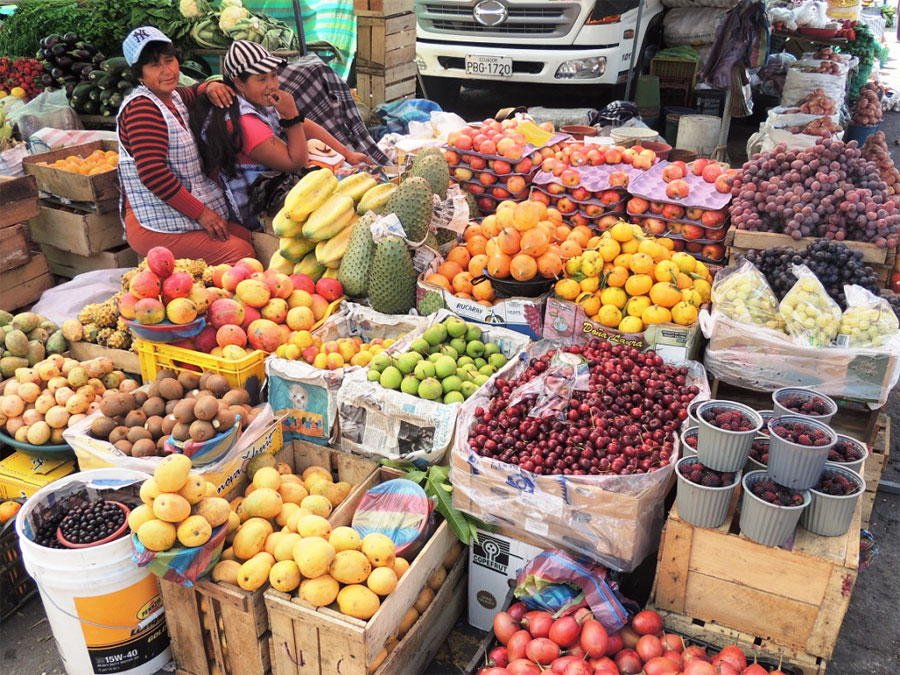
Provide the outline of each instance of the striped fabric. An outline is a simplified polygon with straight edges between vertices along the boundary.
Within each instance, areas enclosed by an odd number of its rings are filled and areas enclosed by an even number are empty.
[[[338,50],[341,58],[332,60],[329,65],[346,81],[356,50],[356,19],[352,0],[300,0],[306,44],[318,41],[328,42]],[[253,12],[261,12],[284,21],[295,29],[296,23],[291,0],[245,0],[244,5]]]

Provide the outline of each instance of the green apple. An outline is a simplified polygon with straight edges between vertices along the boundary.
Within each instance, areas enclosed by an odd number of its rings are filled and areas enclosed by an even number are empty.
[[[381,374],[379,382],[382,386],[389,389],[399,389],[403,376],[400,370],[394,366],[388,366]]]
[[[456,374],[456,360],[448,356],[441,355],[435,363],[436,377],[442,380],[447,377]]]
[[[498,370],[507,364],[508,360],[504,354],[500,353],[492,353],[489,358],[488,361],[490,365],[494,366],[494,368]]]
[[[427,378],[420,383],[418,389],[418,397],[428,400],[438,400],[443,394],[441,384],[436,378]]]
[[[384,372],[385,369],[392,364],[392,358],[383,352],[381,352],[372,357],[370,366],[380,373]]]
[[[465,321],[458,317],[452,316],[446,319],[443,323],[449,336],[452,338],[459,338],[465,335],[467,331],[467,325]]]
[[[425,330],[422,337],[432,346],[442,343],[447,337],[447,329],[441,324],[436,324]]]
[[[445,404],[458,403],[462,403],[466,397],[459,391],[450,391],[444,395],[443,402]]]
[[[414,374],[417,379],[421,381],[429,377],[435,377],[435,368],[433,363],[423,360],[416,364],[414,370]]]
[[[420,337],[413,340],[410,346],[412,350],[425,356],[429,354],[429,352],[431,345],[423,338]]]
[[[402,380],[400,386],[400,390],[404,393],[417,396],[420,382],[414,375],[406,375]]]
[[[466,340],[469,342],[477,340],[480,341],[482,336],[482,331],[477,325],[469,323],[467,326]]]

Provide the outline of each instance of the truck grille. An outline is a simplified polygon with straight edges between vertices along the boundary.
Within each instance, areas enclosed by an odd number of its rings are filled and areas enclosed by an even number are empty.
[[[534,5],[518,5],[507,3],[508,17],[505,22],[495,26],[484,26],[474,20],[473,11],[477,0],[457,4],[441,3],[417,3],[418,20],[423,29],[439,33],[459,33],[482,36],[537,35],[548,37],[563,37],[570,31],[580,12],[579,4],[561,4],[550,7]]]

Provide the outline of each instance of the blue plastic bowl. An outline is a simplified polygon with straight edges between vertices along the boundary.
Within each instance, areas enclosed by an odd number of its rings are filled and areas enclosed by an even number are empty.
[[[190,458],[194,467],[203,466],[218,461],[227,454],[236,442],[240,425],[240,416],[238,416],[234,426],[228,430],[220,433],[204,442],[188,441],[181,442],[168,439],[165,444],[168,451],[173,453],[184,454]]]
[[[4,433],[0,431],[0,442],[13,447],[25,454],[37,458],[51,460],[62,460],[77,459],[74,450],[66,443],[58,445],[34,445],[18,441]]]
[[[143,325],[133,320],[124,319],[126,323],[134,334],[140,339],[160,343],[167,343],[196,336],[202,331],[206,324],[204,317],[200,317],[189,323],[185,324],[175,324],[167,320],[155,325]]]

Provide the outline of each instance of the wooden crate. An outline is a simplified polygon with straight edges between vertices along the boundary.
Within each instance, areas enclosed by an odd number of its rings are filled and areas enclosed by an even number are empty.
[[[0,228],[5,228],[18,223],[25,222],[39,213],[39,202],[37,182],[34,176],[27,175],[15,178],[0,175],[0,202],[3,206],[0,216]]]
[[[23,162],[25,172],[35,176],[38,187],[41,191],[78,202],[87,202],[95,204],[99,212],[112,210],[118,205],[119,193],[119,185],[118,172],[114,170],[108,171],[92,176],[86,176],[41,165],[43,163],[50,164],[55,161],[73,155],[86,157],[97,149],[117,151],[117,143],[113,141],[94,141],[89,143],[72,146],[26,157]]]
[[[205,577],[197,581],[193,588],[187,588],[165,581],[161,582],[176,672],[180,675],[211,675],[216,672],[233,675],[261,675],[271,672],[271,654],[268,615],[263,597],[266,586],[251,592],[230,584],[218,584]],[[358,503],[378,465],[373,461],[334,449],[295,440],[285,445],[276,455],[277,460],[288,463],[297,472],[314,465],[330,468],[335,479],[348,481],[355,487],[344,501]],[[340,511],[342,504],[328,517],[333,525],[345,524],[347,515]],[[248,479],[243,473],[235,484],[235,495],[243,493]]]
[[[741,230],[732,226],[726,235],[725,243],[729,251],[729,262],[734,263],[738,254],[744,254],[751,250],[762,250],[782,246],[789,246],[796,250],[804,250],[808,244],[815,242],[817,238],[803,238],[796,240],[788,235],[775,233]],[[853,241],[842,241],[850,250],[862,252],[863,256],[862,261],[874,269],[878,276],[880,286],[889,288],[891,274],[896,258],[896,253],[893,249],[879,248],[873,243]]]
[[[741,647],[751,663],[755,657],[761,661],[769,661],[782,664],[781,669],[786,673],[791,671],[805,675],[825,675],[826,659],[795,651],[773,644],[766,640],[751,634],[725,627],[712,621],[708,622],[656,608],[663,618],[665,629],[678,633],[686,637],[707,642],[718,647],[733,645]]]
[[[389,16],[414,11],[414,0],[354,0],[354,12],[357,17],[368,16]]]
[[[882,413],[879,417],[878,430],[874,444],[870,446],[870,454],[863,466],[863,476],[866,482],[866,489],[861,501],[862,506],[861,515],[861,524],[863,529],[868,529],[879,483],[889,458],[891,445],[891,417]]]
[[[78,256],[86,257],[123,246],[126,242],[124,228],[117,212],[99,213],[80,208],[53,204],[45,199],[41,204],[40,213],[30,221],[31,238],[35,241]]]
[[[374,12],[358,13],[358,31],[356,61],[357,72],[376,74],[395,67],[412,63],[415,58],[415,15],[412,10],[413,3],[409,2],[407,7],[405,2],[393,16],[387,14],[381,15]]]
[[[697,528],[680,519],[674,505],[663,530],[651,603],[655,608],[713,623],[758,637],[769,651],[780,649],[784,652],[828,659],[833,651],[858,573],[861,509],[859,504],[848,532],[840,537],[819,537],[798,525],[791,550],[760,545],[739,534],[739,515],[736,499],[724,524],[718,528]]]
[[[24,224],[17,224],[0,229],[0,272],[4,272],[27,264],[31,259],[31,254],[29,250],[27,233]]]
[[[374,108],[381,104],[414,97],[417,83],[417,68],[415,62],[404,65],[369,73],[357,72],[357,93],[361,100],[370,107]]]
[[[46,256],[39,252],[32,252],[30,262],[22,266],[0,273],[0,309],[7,311],[12,311],[37,302],[44,291],[54,286],[53,278],[50,272]]]
[[[102,269],[112,269],[136,267],[138,263],[137,253],[126,245],[112,250],[103,251],[87,256],[76,255],[48,244],[42,244],[42,249],[47,258],[51,271],[56,275],[68,278],[72,278],[84,272]]]
[[[105,357],[111,360],[115,368],[126,373],[141,375],[139,356],[134,352],[126,350],[108,348],[104,346],[83,341],[70,343],[70,356],[80,361],[84,361],[100,357]]]

